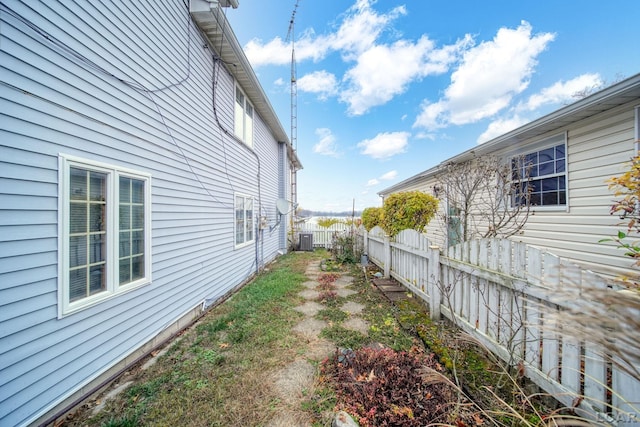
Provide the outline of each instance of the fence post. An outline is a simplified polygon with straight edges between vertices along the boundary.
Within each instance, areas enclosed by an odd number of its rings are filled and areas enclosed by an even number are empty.
[[[384,265],[384,275],[383,277],[388,279],[390,277],[391,257],[391,253],[390,238],[389,236],[385,234],[384,239],[384,261],[383,259]]]
[[[363,252],[367,254],[367,255],[369,254],[368,241],[368,232],[364,227],[362,228],[363,232]]]
[[[438,246],[429,246],[429,255],[427,265],[427,288],[428,286],[430,316],[432,320],[440,320],[441,314],[441,309],[442,293],[439,285],[440,275],[440,252]]]

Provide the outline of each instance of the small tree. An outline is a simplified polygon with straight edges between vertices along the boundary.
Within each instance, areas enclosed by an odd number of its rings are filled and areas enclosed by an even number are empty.
[[[369,231],[373,228],[382,224],[383,213],[383,209],[380,207],[370,207],[364,209],[362,213],[362,223],[367,231]]]
[[[527,178],[527,166],[523,157],[518,157],[506,162],[496,156],[487,155],[459,163],[451,163],[443,166],[437,186],[448,203],[448,212],[444,212],[444,222],[448,225],[450,234],[454,232],[453,240],[466,241],[473,238],[508,237],[518,233],[525,224],[529,216],[531,206]],[[452,222],[457,223],[458,227],[451,227]]]
[[[394,236],[404,229],[412,229],[422,232],[426,226],[434,217],[437,211],[438,205],[438,199],[431,195],[418,191],[410,191],[391,194],[384,202],[383,209],[382,227],[389,235]]]
[[[609,188],[614,191],[614,196],[620,198],[611,206],[610,213],[619,215],[622,220],[626,221],[626,231],[619,231],[617,237],[601,240],[604,241],[615,241],[619,247],[625,250],[625,255],[635,260],[635,266],[640,266],[640,244],[637,242],[629,242],[629,237],[637,237],[640,233],[640,155],[633,158],[629,170],[618,177],[614,177],[609,180]],[[633,284],[637,289],[638,285],[637,281]]]

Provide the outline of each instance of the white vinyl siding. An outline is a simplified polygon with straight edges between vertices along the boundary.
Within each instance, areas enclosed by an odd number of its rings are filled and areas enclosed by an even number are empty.
[[[595,272],[612,277],[635,275],[631,260],[612,244],[598,243],[603,239],[616,235],[621,226],[619,218],[608,213],[614,196],[607,184],[608,179],[623,173],[635,151],[633,143],[637,140],[638,114],[637,100],[585,119],[554,132],[534,139],[525,140],[501,150],[496,150],[495,154],[509,160],[518,154],[537,152],[565,141],[566,170],[564,174],[566,185],[566,206],[533,206],[532,212],[522,230],[510,239],[546,249],[551,253],[570,259]],[[440,220],[444,215],[445,202],[441,200],[439,215],[427,226],[427,234],[430,240],[442,248],[446,241],[446,224]],[[436,180],[435,174],[415,180],[395,190],[398,192],[418,189],[430,193]]]
[[[512,238],[537,246],[546,248],[549,252],[572,259],[589,269],[612,276],[629,275],[632,261],[624,256],[623,252],[609,244],[599,243],[601,239],[617,235],[620,221],[618,217],[609,213],[614,195],[608,187],[607,180],[624,172],[626,166],[633,155],[633,109],[627,104],[590,118],[574,125],[567,130],[567,205],[565,209],[547,209],[535,207],[521,234]]]
[[[116,294],[150,282],[151,271],[150,266],[151,231],[150,218],[150,175],[126,170],[115,166],[62,155],[60,159],[61,204],[60,209],[61,246],[60,256],[61,274],[59,278],[59,315],[63,316],[95,304]]]
[[[17,0],[0,4],[0,70],[3,82],[0,94],[0,308],[0,404],[0,425],[38,425],[120,368],[140,356],[143,347],[178,327],[249,279],[258,268],[278,257],[278,233],[260,232],[259,260],[251,243],[235,250],[235,192],[253,195],[256,214],[259,200],[270,225],[275,221],[275,203],[278,197],[278,130],[268,125],[258,108],[252,110],[253,155],[234,134],[235,66],[228,69],[213,57],[219,56],[189,13],[189,2],[174,0],[159,2],[94,2],[80,1],[31,3]],[[107,211],[106,246],[105,265],[113,261],[114,268],[105,267],[107,291],[96,292],[77,303],[105,297],[100,302],[60,317],[61,280],[67,275],[59,260],[65,239],[60,229],[64,180],[59,153],[80,161],[77,168],[107,174],[106,197],[124,207],[118,245],[111,232],[120,226],[120,210]],[[120,201],[120,178],[143,179],[138,170],[153,175],[145,191],[145,237],[145,268],[152,268],[152,282],[138,287],[137,271],[120,269],[120,263],[131,265],[143,254],[136,247],[135,198]]]

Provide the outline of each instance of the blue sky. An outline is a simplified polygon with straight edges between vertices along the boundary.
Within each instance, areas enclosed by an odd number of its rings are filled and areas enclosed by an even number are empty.
[[[331,211],[350,211],[354,200],[356,209],[382,205],[377,192],[460,153],[576,100],[575,93],[611,83],[640,72],[640,50],[637,33],[640,5],[639,0],[617,0],[607,3],[600,0],[561,1],[389,0],[300,0],[295,19],[298,107],[298,155],[305,168],[298,173],[298,203],[304,209]],[[290,130],[291,45],[286,39],[295,0],[240,0],[239,9],[227,8],[226,14],[285,130]]]

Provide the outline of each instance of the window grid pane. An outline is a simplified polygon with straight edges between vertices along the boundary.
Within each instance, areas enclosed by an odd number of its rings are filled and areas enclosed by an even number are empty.
[[[144,249],[145,245],[144,238],[144,181],[126,177],[119,177],[119,198],[120,202],[119,211],[119,244],[118,281],[119,285],[123,285],[144,277]]]
[[[236,244],[240,244],[244,243],[244,221],[245,223],[244,214],[244,198],[240,196],[236,196],[235,209],[235,230],[236,236],[235,240]]]
[[[253,198],[236,195],[235,202],[235,242],[237,245],[250,242],[254,240]]]
[[[535,206],[555,206],[566,205],[565,171],[566,167],[565,147],[563,143],[555,146],[525,155],[521,160],[512,160],[512,177],[516,180],[520,180],[520,184],[515,185],[515,190],[512,200],[512,205],[517,206],[526,203],[526,198],[522,191],[527,191],[530,197],[530,205]]]
[[[69,204],[69,271],[68,275],[69,283],[69,301],[73,302],[106,290],[106,186],[107,174],[73,167],[70,171]]]

